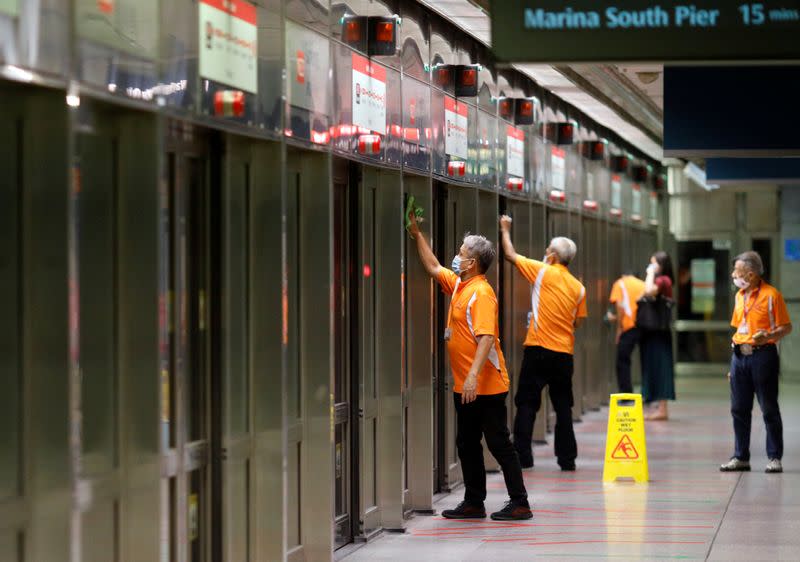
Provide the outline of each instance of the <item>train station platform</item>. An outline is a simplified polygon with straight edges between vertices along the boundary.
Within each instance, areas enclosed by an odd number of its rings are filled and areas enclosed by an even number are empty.
[[[410,521],[404,534],[386,534],[345,558],[346,562],[393,560],[433,561],[544,560],[797,560],[800,549],[800,395],[800,384],[784,383],[780,391],[786,449],[783,474],[765,474],[765,431],[757,405],[755,409],[751,451],[752,473],[720,473],[717,466],[732,453],[732,431],[726,378],[678,379],[678,401],[672,405],[670,422],[649,422],[646,428],[651,483],[644,485],[629,483],[602,484],[602,475],[607,409],[587,414],[576,427],[579,448],[578,469],[575,473],[560,473],[549,444],[535,447],[535,468],[525,475],[535,517],[527,522],[450,521],[438,516],[417,516]],[[507,496],[500,473],[490,475],[486,511],[499,510]],[[460,502],[461,488],[434,505],[438,513]]]

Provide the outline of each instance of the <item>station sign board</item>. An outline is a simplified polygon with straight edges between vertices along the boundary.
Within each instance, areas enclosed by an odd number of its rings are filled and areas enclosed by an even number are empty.
[[[252,93],[257,93],[257,11],[255,5],[245,0],[200,0],[198,12],[200,39],[199,72],[202,77]]]
[[[714,0],[673,1],[637,0],[576,0],[566,3],[561,0],[491,0],[492,49],[499,60],[510,62],[536,62],[549,63],[572,62],[673,61],[746,61],[757,60],[800,61],[800,43],[796,40],[800,27],[800,0],[765,0],[757,2]]]

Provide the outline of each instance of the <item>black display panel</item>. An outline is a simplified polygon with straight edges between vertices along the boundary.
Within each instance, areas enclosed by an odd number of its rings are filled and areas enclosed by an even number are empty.
[[[491,10],[493,50],[498,58],[505,61],[545,62],[700,61],[800,60],[800,42],[796,39],[800,28],[800,0],[785,0],[754,2],[697,0],[693,1],[620,0],[616,1],[576,0],[566,3],[560,0],[491,0]]]

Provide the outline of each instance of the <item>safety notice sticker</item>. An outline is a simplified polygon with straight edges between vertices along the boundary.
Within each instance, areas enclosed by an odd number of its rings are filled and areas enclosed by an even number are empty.
[[[455,99],[445,95],[445,150],[446,154],[466,160],[468,156],[468,108],[466,104],[460,103]]]
[[[199,72],[202,77],[252,93],[257,93],[257,11],[254,5],[244,0],[200,0],[199,9],[199,19],[200,41]]]
[[[353,124],[384,135],[386,131],[386,69],[357,54],[352,54],[352,106]]]
[[[638,459],[639,455],[633,443],[628,435],[624,433],[612,453],[611,458],[618,460],[631,460]]]
[[[524,177],[524,132],[521,130],[507,124],[507,173],[514,176],[520,177]]]
[[[552,188],[559,190],[564,191],[566,187],[566,152],[564,149],[557,147],[552,147],[551,156],[551,168]]]

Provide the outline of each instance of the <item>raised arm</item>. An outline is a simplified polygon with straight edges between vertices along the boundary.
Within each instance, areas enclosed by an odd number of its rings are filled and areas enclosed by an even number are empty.
[[[656,267],[654,264],[650,264],[647,268],[647,272],[645,282],[645,295],[649,297],[654,297],[658,295],[659,291],[658,287],[655,282],[655,275]]]
[[[510,234],[510,230],[512,221],[511,217],[503,214],[500,218],[500,228],[502,241],[502,245],[505,259],[513,263],[516,263],[518,256],[514,249]]]
[[[441,269],[441,265],[435,256],[429,244],[420,230],[416,218],[415,213],[411,212],[409,216],[410,223],[409,230],[410,235],[415,239],[420,260],[425,269],[432,277],[437,278]]]

